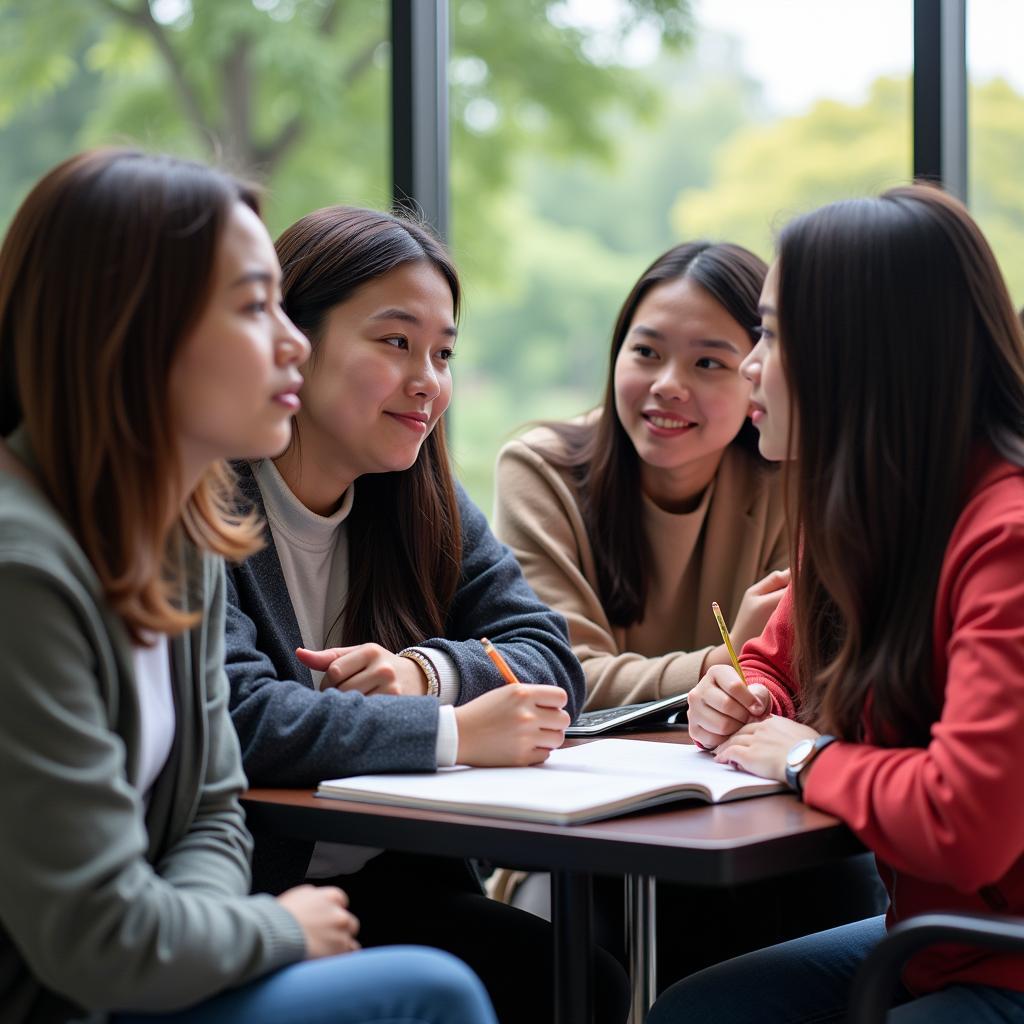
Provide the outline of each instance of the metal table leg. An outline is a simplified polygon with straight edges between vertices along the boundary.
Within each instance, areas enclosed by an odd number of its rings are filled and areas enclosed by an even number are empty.
[[[590,873],[570,871],[554,871],[552,875],[552,921],[554,932],[554,1024],[592,1024],[591,952],[593,939],[592,932],[592,887]]]
[[[629,1024],[642,1024],[656,996],[656,922],[655,877],[645,875],[626,875],[625,880],[625,908],[626,944],[631,984],[631,998]]]

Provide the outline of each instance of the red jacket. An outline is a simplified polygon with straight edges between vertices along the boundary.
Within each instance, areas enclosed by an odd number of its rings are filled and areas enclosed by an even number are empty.
[[[1024,912],[1024,642],[1024,471],[984,448],[974,461],[967,500],[950,536],[939,579],[933,622],[934,684],[943,709],[926,748],[881,748],[868,743],[834,742],[823,751],[807,774],[805,802],[842,820],[874,852],[890,897],[889,924],[927,911]],[[909,962],[902,978],[912,993],[925,993],[956,983],[978,983],[1024,991],[1024,955],[993,952],[976,947],[945,945],[924,950]],[[761,637],[744,645],[741,660],[748,682],[764,683],[772,693],[775,713],[793,718],[799,701],[799,687],[793,671],[792,602],[787,592]]]

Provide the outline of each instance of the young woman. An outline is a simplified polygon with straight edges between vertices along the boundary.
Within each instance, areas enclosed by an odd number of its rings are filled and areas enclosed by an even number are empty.
[[[562,742],[565,727],[583,703],[583,679],[560,617],[536,600],[509,551],[494,539],[483,516],[451,477],[442,418],[452,394],[450,369],[460,297],[456,270],[440,242],[414,223],[375,211],[333,206],[302,218],[278,239],[285,311],[313,343],[292,443],[281,456],[240,466],[243,489],[268,522],[267,546],[230,575],[227,643],[233,719],[241,739],[245,767],[251,783],[312,786],[325,778],[379,771],[427,771],[449,764],[506,765],[539,763]],[[486,899],[470,866],[460,859],[417,857],[328,844],[283,843],[256,833],[256,886],[276,893],[307,878],[320,881],[341,877],[363,924],[364,944],[419,941],[460,953],[481,974],[502,1021],[539,1021],[553,1003],[550,928],[532,916]],[[625,975],[608,956],[597,972],[602,1020],[623,1020],[627,998]],[[524,685],[507,686],[482,649],[480,636],[492,639]]]
[[[249,895],[249,842],[237,797],[245,782],[228,713],[223,667],[224,574],[220,555],[239,557],[255,549],[259,533],[255,520],[234,516],[230,477],[223,459],[277,453],[287,444],[308,345],[279,309],[279,265],[250,191],[229,177],[194,164],[122,150],[102,150],[76,156],[44,176],[19,209],[0,252],[0,624],[4,710],[0,718],[0,1004],[4,1021],[165,1020],[200,1022],[454,1020],[494,1024],[486,994],[464,966],[429,949],[355,953],[357,924],[340,889],[300,887],[275,898]]]
[[[736,644],[759,634],[788,582],[783,506],[777,478],[756,452],[756,434],[748,421],[749,383],[738,374],[739,364],[754,346],[758,297],[767,266],[756,256],[739,246],[698,242],[677,246],[659,257],[642,275],[623,304],[613,333],[608,377],[603,405],[581,421],[548,424],[505,446],[497,467],[496,532],[513,550],[538,596],[567,617],[572,645],[587,674],[587,708],[602,708],[655,699],[690,690],[709,665],[729,662],[710,605],[717,600],[730,623]]]
[[[841,818],[874,853],[891,896],[888,923],[931,910],[1024,912],[1024,809],[1019,798],[1020,742],[1024,719],[1024,338],[990,247],[961,204],[933,187],[891,189],[881,197],[833,204],[796,220],[784,230],[762,300],[763,336],[742,369],[753,383],[754,420],[765,457],[787,461],[796,492],[795,538],[800,555],[791,588],[760,638],[747,644],[741,658],[749,692],[729,667],[714,667],[690,694],[690,733],[719,760],[789,783],[806,803]],[[650,1022],[842,1020],[853,972],[887,927],[880,916],[752,954],[689,978],[666,994],[651,1013]],[[1024,1020],[1024,956],[946,944],[915,954],[904,971],[892,1022]]]
[[[759,634],[788,584],[786,535],[780,477],[757,452],[757,434],[749,421],[750,386],[738,369],[755,344],[760,318],[757,307],[767,265],[739,245],[691,242],[666,251],[641,276],[624,303],[614,328],[604,403],[582,421],[548,424],[507,445],[497,460],[496,532],[512,547],[536,593],[567,617],[571,641],[587,675],[588,707],[598,708],[655,699],[692,689],[708,665],[729,663],[710,605],[719,602],[737,645]],[[700,967],[792,935],[856,919],[882,908],[873,865],[865,857],[844,867],[807,873],[799,881],[800,892],[812,886],[822,893],[817,901],[786,901],[777,887],[749,886],[730,894],[736,908],[759,907],[758,920],[738,934],[726,929],[704,929],[680,943],[677,921],[717,895],[666,884],[658,885],[658,979],[664,985]],[[596,881],[598,937],[624,960],[621,881],[609,879]],[[531,877],[513,902],[528,907],[543,908],[543,881]]]

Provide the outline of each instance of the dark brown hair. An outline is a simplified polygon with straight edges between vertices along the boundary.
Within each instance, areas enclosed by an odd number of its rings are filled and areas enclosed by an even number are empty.
[[[24,424],[42,485],[95,569],[107,599],[138,642],[144,630],[174,633],[196,621],[181,609],[181,584],[171,563],[182,532],[200,547],[235,559],[258,547],[256,522],[233,515],[233,478],[224,463],[211,468],[181,508],[179,455],[172,432],[168,380],[175,356],[208,302],[219,241],[233,205],[240,201],[259,212],[256,194],[233,178],[199,164],[122,149],[100,149],[76,155],[53,169],[33,188],[15,215],[0,252],[0,436]]]
[[[363,475],[348,523],[350,580],[341,622],[343,644],[374,642],[395,651],[428,637],[444,635],[448,612],[458,586],[461,563],[461,525],[442,419],[424,442],[415,463],[406,471]],[[283,305],[289,317],[308,337],[312,345],[311,372],[315,373],[318,346],[329,310],[349,300],[360,287],[404,265],[419,262],[429,263],[443,276],[452,292],[454,314],[458,316],[461,292],[457,271],[443,245],[422,225],[384,212],[335,205],[309,214],[284,231],[275,244],[283,271]],[[302,444],[297,433],[291,443]]]
[[[932,625],[939,574],[950,534],[963,503],[973,447],[985,440],[1014,463],[1024,466],[1024,336],[990,246],[961,203],[936,188],[918,185],[892,189],[880,197],[836,203],[795,220],[782,231],[779,244],[778,334],[793,412],[795,461],[788,470],[796,484],[797,512],[793,525],[801,554],[793,579],[798,666],[804,719],[847,739],[861,738],[866,709],[874,742],[924,746],[941,709],[932,677]]]
[[[616,412],[614,384],[615,364],[639,304],[653,287],[664,282],[684,278],[704,289],[756,341],[760,318],[758,304],[767,266],[759,257],[740,246],[699,241],[678,245],[655,259],[636,283],[621,308],[613,332],[604,399],[596,418],[584,424],[555,422],[545,424],[558,435],[564,449],[560,452],[544,449],[540,452],[549,462],[570,472],[594,555],[601,601],[610,622],[625,627],[639,621],[643,615],[651,569],[650,544],[638,524],[643,521],[640,459]],[[733,441],[760,462],[757,431],[747,419]]]

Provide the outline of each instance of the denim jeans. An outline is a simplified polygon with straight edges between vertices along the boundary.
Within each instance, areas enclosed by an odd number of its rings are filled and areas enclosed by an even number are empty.
[[[852,981],[859,964],[885,934],[884,917],[880,916],[800,938],[729,960],[693,974],[667,989],[650,1010],[646,1024],[678,1024],[707,1021],[716,1024],[827,1024],[844,1021]],[[1004,1024],[1024,1021],[1024,993],[986,986],[958,985],[916,999],[901,988],[887,1019],[890,1024]],[[733,926],[742,928],[742,919],[734,919]]]
[[[404,946],[360,951],[342,956],[307,961],[288,966],[238,988],[220,994],[191,1009],[165,1014],[114,1014],[111,1024],[300,1024],[498,1024],[482,984],[462,962],[447,953],[422,947]]]

